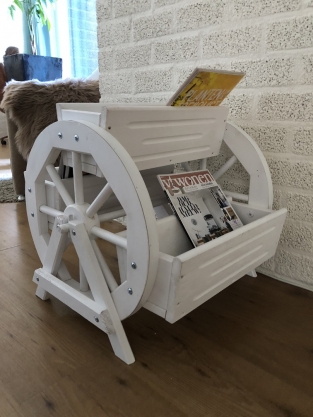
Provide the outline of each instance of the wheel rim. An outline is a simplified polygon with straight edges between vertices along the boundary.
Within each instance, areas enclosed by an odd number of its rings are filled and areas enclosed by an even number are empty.
[[[53,124],[46,128],[38,137],[31,152],[25,174],[26,186],[26,203],[29,222],[32,235],[39,257],[44,266],[48,255],[52,253],[52,237],[58,240],[56,227],[61,218],[55,212],[54,228],[50,238],[47,211],[43,211],[44,206],[49,208],[46,193],[45,180],[48,174],[64,201],[66,208],[62,214],[63,218],[73,220],[84,224],[95,251],[97,250],[94,239],[101,234],[101,238],[107,240],[115,237],[107,234],[102,235],[97,214],[99,202],[95,201],[90,205],[84,203],[84,193],[82,183],[82,173],[81,154],[88,154],[92,156],[98,167],[108,182],[98,197],[103,201],[109,196],[112,190],[127,215],[127,240],[117,237],[117,245],[127,244],[126,268],[127,272],[125,281],[119,286],[111,286],[111,294],[120,318],[124,319],[137,310],[145,303],[153,287],[157,269],[159,249],[154,212],[148,192],[136,165],[123,147],[111,134],[96,126],[88,123],[69,122],[61,121]],[[61,181],[53,165],[62,150],[71,151],[73,161],[75,200],[66,194],[59,182]],[[59,225],[58,229],[66,229],[66,225]],[[70,233],[66,233],[67,238],[73,238]],[[101,259],[98,253],[98,260],[101,264]],[[106,280],[110,287],[107,275]]]

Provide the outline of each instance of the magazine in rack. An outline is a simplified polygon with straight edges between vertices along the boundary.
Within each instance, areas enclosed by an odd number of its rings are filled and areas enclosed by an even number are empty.
[[[157,175],[158,179],[169,201],[171,208],[176,215],[183,226],[192,243],[196,247],[210,241],[234,230],[243,225],[239,218],[219,186],[216,182],[211,174],[208,170],[195,171],[164,175]]]
[[[196,68],[183,84],[179,88],[167,103],[168,106],[218,106],[227,96],[240,81],[244,77],[245,73],[231,71]]]

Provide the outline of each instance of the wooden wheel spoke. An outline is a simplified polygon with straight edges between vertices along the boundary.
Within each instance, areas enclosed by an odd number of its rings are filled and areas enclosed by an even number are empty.
[[[62,198],[64,202],[67,206],[70,205],[74,204],[74,202],[72,198],[62,182],[62,181],[55,168],[53,164],[46,165],[46,169],[49,175]]]
[[[59,232],[57,228],[57,220],[55,220],[48,246],[45,258],[43,264],[43,269],[51,274],[56,275],[60,267],[62,260],[62,256],[68,244],[68,239],[67,235]]]
[[[85,292],[89,291],[89,287],[87,279],[81,263],[80,261],[79,264],[79,272],[80,286],[80,290],[81,292]]]
[[[116,289],[118,285],[109,267],[100,250],[97,244],[93,239],[91,243],[98,261],[101,269],[106,281],[109,288],[111,292]]]
[[[81,158],[81,154],[77,152],[72,152],[73,169],[74,185],[75,204],[79,204],[80,205],[84,204],[84,193],[83,180],[82,165]]]
[[[91,233],[95,236],[100,238],[125,249],[127,249],[127,239],[114,233],[108,231],[99,227],[95,226],[91,229]]]
[[[86,212],[86,215],[90,218],[92,218],[97,212],[101,207],[113,193],[113,191],[109,183],[107,183],[89,207]]]
[[[216,180],[218,179],[228,171],[237,161],[237,157],[234,155],[229,159],[228,159],[226,163],[217,171],[213,174],[213,175]]]

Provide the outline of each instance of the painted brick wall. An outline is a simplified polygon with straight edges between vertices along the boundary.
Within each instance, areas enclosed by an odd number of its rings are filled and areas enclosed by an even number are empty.
[[[271,171],[274,187],[274,208],[287,207],[289,212],[276,256],[261,266],[260,270],[270,276],[308,288],[313,289],[313,54],[313,0],[304,0],[101,0],[97,0],[99,61],[101,102],[166,102],[195,66],[246,71],[246,78],[226,100],[231,109],[230,118],[243,128],[256,140],[266,157]],[[221,185],[230,190],[247,192],[247,174],[236,164],[221,180]],[[220,156],[209,162],[209,167],[213,172],[232,154],[224,145]]]

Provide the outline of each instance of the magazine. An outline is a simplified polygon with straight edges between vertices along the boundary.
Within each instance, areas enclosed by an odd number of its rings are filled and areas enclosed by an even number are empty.
[[[188,78],[170,99],[167,104],[169,106],[218,106],[227,96],[239,82],[243,78],[245,74],[241,72],[226,71],[220,70],[196,68]]]
[[[212,240],[243,226],[241,221],[212,175],[208,170],[195,171],[172,174],[163,174],[157,176],[160,183],[168,199],[172,209],[185,229],[192,243],[196,247]]]

